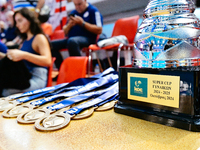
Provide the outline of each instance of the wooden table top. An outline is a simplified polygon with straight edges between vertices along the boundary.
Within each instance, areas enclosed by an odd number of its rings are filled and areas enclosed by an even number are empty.
[[[102,112],[96,112],[90,117],[85,119],[79,120],[72,120],[68,126],[60,130],[51,132],[41,132],[36,130],[33,125],[22,125],[17,123],[16,119],[7,119],[0,116],[0,150],[133,150],[159,150],[163,149],[170,150],[197,150],[200,146],[200,133],[187,131],[150,122],[138,119],[128,116],[120,114],[114,112],[114,109]]]

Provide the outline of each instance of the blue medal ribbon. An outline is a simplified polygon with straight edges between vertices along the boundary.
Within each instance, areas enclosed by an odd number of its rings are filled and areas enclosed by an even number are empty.
[[[116,85],[117,84],[113,85],[111,89],[100,96],[96,98],[95,98],[92,100],[79,105],[70,109],[66,111],[63,112],[66,113],[67,113],[73,116],[74,115],[78,114],[79,113],[83,110],[87,108],[89,108],[105,101],[106,99],[107,101],[110,97],[113,101],[113,97],[119,93],[118,86],[118,84]]]
[[[119,98],[119,93],[106,100],[102,102],[95,105],[93,106],[95,107],[99,107],[113,100],[118,100]]]
[[[77,86],[85,85],[86,84],[90,82],[95,80],[95,78],[99,78],[115,71],[114,70],[113,68],[109,68],[107,69],[103,72],[99,74],[93,76],[89,78],[80,78],[72,82],[68,83],[64,83],[50,87],[48,87],[44,88],[31,91],[30,91],[20,94],[9,96],[10,99],[15,99],[27,96],[29,96],[37,94],[48,91],[53,91],[51,90],[59,89],[58,87],[62,88],[63,87],[65,86],[73,88],[73,87],[76,88],[77,88]]]
[[[56,110],[56,111],[60,109],[64,108],[71,105],[75,103],[81,102],[81,101],[96,97],[97,96],[98,96],[102,93],[104,92],[99,93],[101,92],[88,92],[90,93],[82,94],[78,95],[71,98],[70,98],[63,100],[62,101],[55,104],[47,107],[47,109],[50,109],[52,111]]]
[[[101,78],[95,80],[91,82],[90,82],[84,86],[80,87],[80,88],[73,90],[63,93],[56,95],[51,96],[34,102],[31,102],[31,105],[38,106],[42,105],[48,102],[50,102],[54,100],[65,98],[77,95],[83,93],[93,90],[97,89],[98,88],[106,85],[110,85],[116,82],[117,80],[118,82],[118,75],[116,74],[111,74],[107,75]]]
[[[90,92],[83,94],[78,95],[71,98],[66,98],[68,99],[62,100],[62,101],[55,104],[47,107],[47,109],[50,109],[52,111],[56,110],[56,111],[63,108],[67,107],[71,105],[82,101],[85,100],[89,99],[94,98],[101,95],[107,91],[111,89],[112,89],[112,85],[111,87],[107,88],[106,89],[92,92]],[[118,82],[114,83],[117,84],[118,84]],[[103,105],[102,103],[101,105]]]
[[[20,103],[24,103],[35,99],[38,98],[42,97],[46,97],[58,94],[62,92],[63,90],[62,89],[54,93],[51,93],[63,87],[65,87],[65,86],[63,83],[62,85],[60,84],[61,85],[54,87],[56,88],[52,88],[52,89],[38,94],[27,97],[23,97],[15,100]],[[68,90],[66,89],[70,90],[72,88],[70,87],[66,87],[68,88],[64,88],[64,90]]]
[[[18,95],[14,95],[8,97],[11,99],[15,99],[20,98],[26,96],[28,96],[40,93],[54,90],[60,88],[61,88],[67,85],[69,83],[64,83],[50,87],[39,89],[31,91],[26,92]]]
[[[23,97],[16,100],[17,101],[20,103],[24,103],[32,100],[38,98],[43,97],[51,91],[47,91],[42,93],[41,93],[31,96],[27,97]]]
[[[103,73],[97,74],[91,77],[92,78],[99,78],[112,73],[116,71],[111,67],[109,67],[109,68],[102,72]]]

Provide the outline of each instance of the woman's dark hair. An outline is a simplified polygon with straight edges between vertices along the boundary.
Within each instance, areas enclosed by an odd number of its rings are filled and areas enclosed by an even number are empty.
[[[34,13],[35,12],[33,12],[26,8],[23,8],[15,12],[13,18],[14,16],[14,24],[16,27],[16,22],[15,18],[16,14],[20,13],[18,14],[20,14],[27,19],[30,23],[30,30],[33,35],[39,34],[43,34],[45,35],[41,27],[40,21],[37,18]],[[20,33],[20,32],[17,28],[16,30],[17,34],[19,34],[22,39],[25,40],[27,37],[26,33]]]

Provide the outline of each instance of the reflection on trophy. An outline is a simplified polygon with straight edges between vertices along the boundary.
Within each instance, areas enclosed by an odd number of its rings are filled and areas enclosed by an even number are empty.
[[[195,6],[192,0],[151,0],[147,6],[144,11],[144,19],[138,30],[137,34],[135,38],[135,49],[133,53],[133,66],[141,68],[141,67],[150,68],[169,68],[174,67],[174,68],[186,66],[200,66],[200,32],[199,27],[200,29],[199,19],[194,15]]]

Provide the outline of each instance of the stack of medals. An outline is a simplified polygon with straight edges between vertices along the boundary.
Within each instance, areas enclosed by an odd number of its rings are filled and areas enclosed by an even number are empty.
[[[190,68],[199,69],[198,67],[200,64],[200,36],[200,28],[199,19],[194,15],[195,6],[192,0],[150,0],[149,3],[144,11],[144,19],[142,23],[138,29],[135,39],[135,44],[134,57],[132,63],[133,67],[140,68],[186,68]]]
[[[94,111],[100,111],[107,110],[113,108],[118,98],[119,93],[118,86],[118,75],[113,68],[109,68],[101,73],[89,78],[81,78],[69,83],[65,83],[37,90],[15,95],[9,96],[4,98],[0,98],[0,111],[3,111],[2,116],[5,118],[17,118],[17,122],[23,124],[35,124],[35,129],[42,131],[51,131],[60,129],[68,125],[71,119],[80,119],[88,117],[92,115]]]

